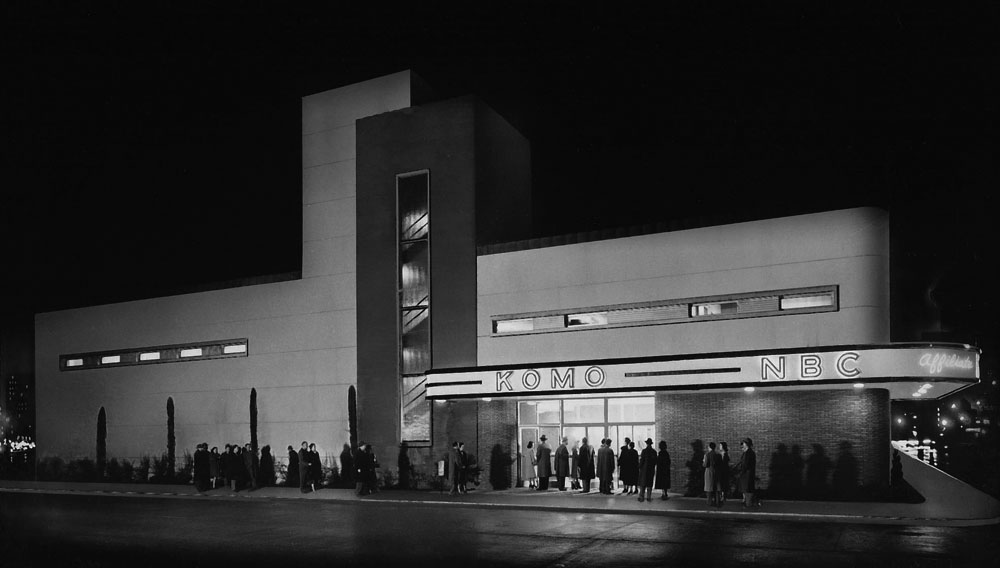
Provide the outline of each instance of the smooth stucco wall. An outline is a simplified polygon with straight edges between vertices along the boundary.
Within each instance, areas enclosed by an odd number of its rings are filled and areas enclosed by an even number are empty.
[[[862,208],[497,254],[478,257],[478,365],[485,365],[645,356],[826,345],[882,343],[889,341],[888,217],[881,209]],[[492,316],[500,315],[827,285],[840,285],[840,311],[824,313],[491,337]]]
[[[211,445],[249,441],[249,389],[257,389],[259,444],[270,445],[277,459],[286,457],[285,446],[307,440],[316,442],[322,455],[336,455],[348,438],[348,388],[357,383],[356,233],[355,212],[356,181],[354,120],[410,105],[411,74],[407,71],[303,98],[302,106],[303,208],[302,280],[40,314],[36,316],[37,439],[40,456],[53,455],[69,458],[95,455],[97,414],[102,406],[107,410],[107,456],[132,459],[166,452],[166,400],[174,398],[177,459],[203,440]],[[58,361],[61,354],[241,338],[249,338],[248,357],[59,372]]]

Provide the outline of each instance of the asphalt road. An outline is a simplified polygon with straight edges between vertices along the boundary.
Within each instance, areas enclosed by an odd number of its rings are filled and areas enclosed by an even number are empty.
[[[517,566],[533,567],[722,566],[764,565],[818,568],[827,566],[934,567],[994,565],[1000,548],[998,527],[914,527],[700,519],[638,515],[561,513],[537,510],[503,510],[367,501],[349,503],[290,500],[235,500],[0,493],[3,536],[0,540],[0,567],[78,566],[82,567],[205,566],[288,566],[464,566],[468,567]]]

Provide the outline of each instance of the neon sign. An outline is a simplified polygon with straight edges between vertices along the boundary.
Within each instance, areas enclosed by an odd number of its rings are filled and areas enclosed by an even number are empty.
[[[556,368],[550,368],[550,389],[555,390],[571,390],[576,388],[576,368],[570,366],[562,373]],[[606,375],[603,369],[597,366],[591,366],[583,372],[583,381],[587,387],[596,388],[603,386],[606,379]],[[520,376],[520,386],[529,391],[535,391],[542,383],[542,375],[537,369],[526,369]],[[511,382],[514,371],[499,371],[495,373],[496,387],[496,392],[513,392],[514,388]]]
[[[919,366],[927,370],[929,374],[939,374],[946,369],[954,369],[969,370],[973,368],[974,363],[971,357],[967,355],[963,357],[957,354],[939,353],[925,353],[920,356],[919,362]]]
[[[854,378],[860,376],[862,372],[857,363],[860,357],[859,353],[854,351],[842,352],[830,365],[824,361],[823,354],[818,353],[802,354],[797,356],[798,362],[794,369],[798,371],[798,379],[806,380],[823,378],[825,368],[832,366],[836,374],[836,378]],[[760,357],[760,381],[789,379],[785,355],[774,357]]]

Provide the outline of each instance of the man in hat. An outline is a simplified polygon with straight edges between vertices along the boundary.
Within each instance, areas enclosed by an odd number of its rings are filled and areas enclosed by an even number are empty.
[[[555,453],[555,472],[557,479],[557,488],[561,491],[565,491],[565,481],[570,472],[568,442],[568,438],[564,436],[561,440],[560,444]]]
[[[537,469],[539,481],[538,491],[544,491],[548,489],[549,482],[549,478],[552,474],[551,467],[551,447],[546,443],[547,437],[543,434],[540,438],[540,443],[536,452],[537,462]]]
[[[652,489],[655,481],[655,472],[657,460],[657,453],[653,446],[653,441],[650,437],[645,440],[646,445],[641,454],[639,460],[639,477],[638,481],[639,489],[639,495],[638,500],[641,502],[651,500]]]
[[[612,442],[607,438],[603,438],[601,446],[597,453],[597,469],[596,473],[599,479],[599,489],[602,494],[612,495],[612,479],[615,468],[615,458],[614,453],[610,446]]]

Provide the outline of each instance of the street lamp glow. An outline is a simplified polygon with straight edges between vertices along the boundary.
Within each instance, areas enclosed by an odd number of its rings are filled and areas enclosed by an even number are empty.
[[[749,386],[744,388],[745,392],[754,392],[755,390],[755,388],[751,386]]]
[[[902,424],[903,421],[902,418],[897,418],[897,422],[898,424]]]
[[[947,419],[943,419],[942,418],[941,423],[943,426],[947,426],[949,423]]]
[[[856,383],[852,385],[855,388],[864,388],[865,385],[862,383]]]

